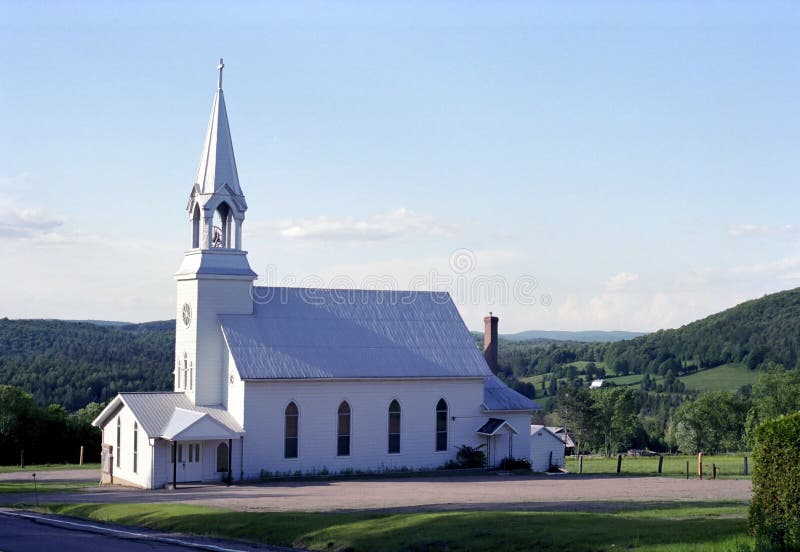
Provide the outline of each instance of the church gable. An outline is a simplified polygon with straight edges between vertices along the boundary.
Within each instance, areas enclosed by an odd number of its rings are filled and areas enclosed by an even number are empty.
[[[241,379],[445,378],[460,377],[486,378],[493,375],[447,293],[356,290],[330,290],[295,288],[256,288],[254,315],[224,315],[219,317],[223,333]]]

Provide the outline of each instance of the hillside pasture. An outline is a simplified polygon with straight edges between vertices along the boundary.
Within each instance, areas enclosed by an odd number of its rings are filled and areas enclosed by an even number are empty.
[[[744,363],[731,363],[703,370],[681,377],[680,380],[686,385],[687,389],[701,392],[716,391],[725,391],[734,392],[745,385],[751,385],[755,383],[758,373],[756,370],[750,370]]]

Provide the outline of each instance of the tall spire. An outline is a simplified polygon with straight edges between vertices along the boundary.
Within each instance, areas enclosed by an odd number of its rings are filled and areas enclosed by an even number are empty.
[[[240,187],[229,125],[222,87],[222,71],[225,66],[221,57],[218,67],[218,87],[215,94],[208,126],[201,155],[201,159],[196,179],[194,193],[204,195],[225,192],[240,199],[245,209],[243,194]],[[223,190],[227,184],[228,190]]]

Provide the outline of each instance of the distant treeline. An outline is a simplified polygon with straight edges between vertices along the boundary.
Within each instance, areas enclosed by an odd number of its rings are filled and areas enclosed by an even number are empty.
[[[0,324],[0,383],[18,387],[32,394],[35,404],[42,406],[59,404],[69,411],[77,411],[92,402],[104,403],[121,391],[154,390],[168,390],[172,388],[172,361],[174,354],[174,321],[121,326],[105,326],[89,323],[48,320],[17,320],[1,319]]]
[[[694,371],[733,362],[742,362],[752,369],[757,369],[767,363],[779,364],[789,369],[797,369],[800,356],[800,287],[743,303],[730,309],[676,329],[660,331],[630,340],[607,343],[551,342],[520,342],[502,341],[499,351],[499,364],[511,375],[518,377],[555,372],[558,368],[580,360],[604,363],[605,369],[618,375],[647,373],[662,376],[671,371]]]
[[[23,451],[25,464],[56,463],[78,463],[80,456],[80,447],[84,446],[84,462],[99,462],[101,439],[100,430],[91,426],[91,421],[102,411],[102,406],[96,403],[92,403],[72,414],[59,405],[41,407],[35,404],[31,394],[12,386],[0,385],[0,465],[12,465],[21,463]]]

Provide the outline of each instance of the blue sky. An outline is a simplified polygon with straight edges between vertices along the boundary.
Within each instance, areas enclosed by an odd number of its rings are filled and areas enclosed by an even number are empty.
[[[424,287],[451,291],[471,329],[489,309],[501,315],[501,332],[535,329],[655,329],[678,326],[750,298],[800,285],[800,5],[793,2],[294,2],[290,3],[118,2],[7,2],[0,3],[0,118],[0,255],[4,257],[0,316],[144,321],[174,317],[174,274],[190,235],[184,207],[194,178],[215,86],[217,58],[225,57],[224,84],[241,183],[249,204],[244,236],[251,263],[266,284]]]

